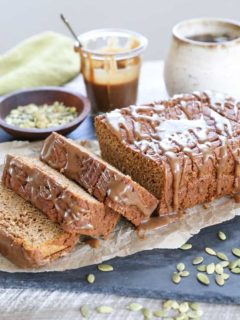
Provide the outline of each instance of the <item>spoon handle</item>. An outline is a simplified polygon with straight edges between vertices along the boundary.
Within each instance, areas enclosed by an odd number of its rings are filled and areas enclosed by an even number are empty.
[[[70,32],[74,38],[77,42],[79,47],[80,47],[81,49],[82,45],[79,40],[76,34],[72,28],[70,24],[66,18],[65,18],[63,14],[60,14],[60,16],[62,20],[67,27]]]

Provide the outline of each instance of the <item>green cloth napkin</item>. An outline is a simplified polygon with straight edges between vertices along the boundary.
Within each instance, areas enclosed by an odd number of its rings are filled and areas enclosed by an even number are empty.
[[[58,86],[67,82],[73,78],[79,73],[80,63],[79,55],[73,51],[74,42],[70,39],[60,34],[52,32],[44,32],[44,33],[34,36],[24,41],[8,52],[0,57],[0,95],[19,89],[41,86]]]

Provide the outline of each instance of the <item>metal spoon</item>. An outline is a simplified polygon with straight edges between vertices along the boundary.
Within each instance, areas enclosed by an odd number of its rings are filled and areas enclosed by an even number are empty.
[[[64,16],[63,14],[60,14],[61,19],[67,27],[70,32],[76,41],[78,45],[79,49],[80,47],[81,49],[82,45],[73,29],[72,28],[69,22]]]

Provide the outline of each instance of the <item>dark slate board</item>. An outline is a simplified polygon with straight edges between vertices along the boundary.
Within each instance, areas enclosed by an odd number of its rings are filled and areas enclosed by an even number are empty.
[[[234,258],[230,252],[232,247],[240,247],[240,217],[236,217],[234,220],[202,230],[199,235],[194,236],[190,241],[193,245],[192,249],[188,251],[176,250],[158,250],[146,251],[124,258],[118,258],[112,259],[109,263],[114,267],[114,271],[107,273],[99,272],[95,266],[86,267],[76,270],[61,272],[37,273],[33,274],[27,273],[19,273],[11,274],[0,272],[0,287],[7,288],[39,288],[53,290],[70,290],[78,292],[98,292],[128,296],[155,298],[168,298],[212,302],[240,304],[240,275],[232,275],[224,287],[220,287],[215,284],[213,276],[211,274],[211,283],[207,288],[196,281],[196,269],[191,263],[192,259],[199,255],[206,257],[206,262],[217,261],[219,259],[207,255],[203,250],[208,245],[216,250],[226,253],[230,259]],[[184,262],[191,274],[189,278],[184,278],[180,284],[176,285],[171,282],[171,274],[175,269],[175,265],[179,262]],[[96,282],[92,285],[86,283],[85,276],[89,273],[94,273],[96,276]],[[227,241],[223,242],[217,238],[216,234],[219,229],[224,231],[228,237]]]
[[[240,217],[236,217],[234,220],[215,226],[204,229],[190,240],[194,247],[190,251],[174,250],[158,250],[146,251],[124,258],[116,258],[108,262],[114,266],[114,271],[110,273],[102,273],[97,270],[96,266],[87,267],[76,270],[61,272],[37,273],[18,273],[12,274],[0,272],[0,288],[39,288],[51,290],[69,290],[77,292],[99,292],[119,295],[165,299],[169,298],[199,301],[240,304],[240,275],[232,275],[224,287],[219,287],[215,284],[213,276],[211,276],[211,285],[207,287],[200,284],[196,279],[196,268],[192,266],[191,262],[193,258],[200,255],[206,257],[206,263],[213,261],[219,261],[214,257],[207,256],[203,251],[206,246],[211,247],[228,255],[230,259],[234,258],[230,252],[232,247],[240,247]],[[190,277],[186,278],[178,285],[171,283],[171,274],[175,269],[175,265],[179,262],[184,262],[191,273]],[[71,138],[93,139],[94,137],[92,122],[89,117],[81,126],[70,135]],[[94,273],[96,276],[96,281],[93,285],[89,285],[85,280],[87,273]],[[228,235],[228,240],[224,242],[220,241],[215,234],[221,229]],[[0,141],[11,140],[10,136],[0,131]]]

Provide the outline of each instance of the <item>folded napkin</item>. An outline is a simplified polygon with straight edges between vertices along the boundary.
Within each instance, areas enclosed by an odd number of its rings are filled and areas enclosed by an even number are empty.
[[[0,57],[0,95],[19,89],[40,86],[56,86],[64,84],[76,76],[79,72],[79,55],[75,53],[73,48],[74,44],[70,39],[60,34],[52,32],[46,32],[32,37],[24,41],[8,52]]]

